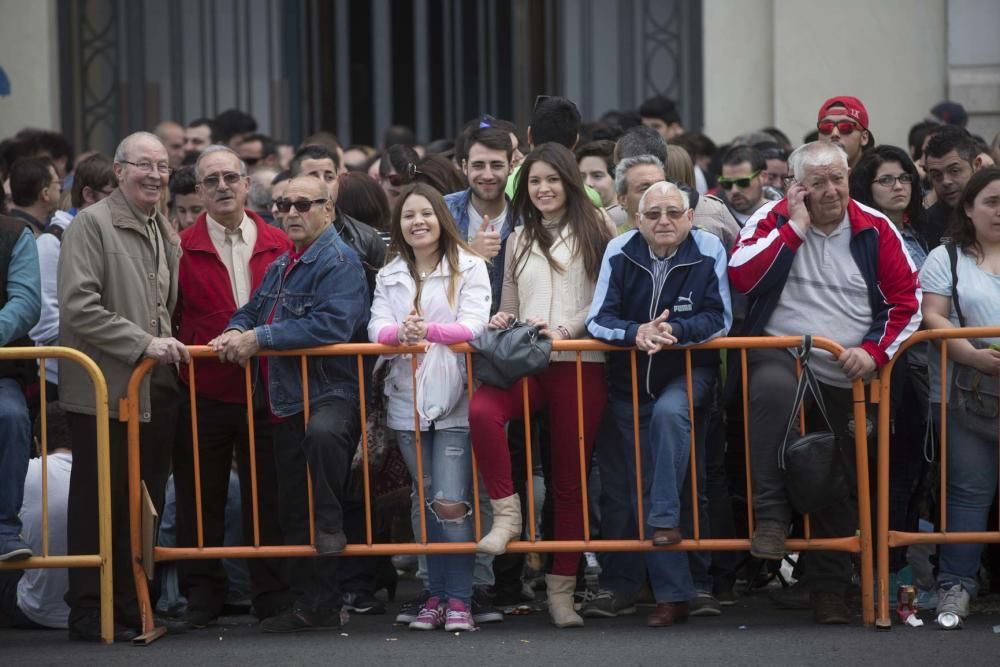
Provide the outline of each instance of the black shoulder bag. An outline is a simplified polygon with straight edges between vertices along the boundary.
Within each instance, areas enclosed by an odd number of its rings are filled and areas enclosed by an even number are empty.
[[[539,328],[516,320],[509,327],[502,329],[488,329],[469,344],[478,352],[473,355],[473,375],[480,382],[507,390],[521,378],[543,372],[548,367],[552,350],[552,339],[539,335]]]
[[[974,368],[954,361],[953,366],[953,378],[954,392],[951,398],[951,405],[971,415],[982,418],[996,420],[1000,406],[1000,385],[998,376],[986,375]],[[960,327],[966,328],[966,321],[960,303],[957,287],[958,278],[957,273],[958,247],[950,241],[946,245],[949,256],[952,281],[952,302],[959,320]],[[974,347],[981,348],[985,347],[979,340],[969,340]]]
[[[803,514],[810,513],[841,501],[847,497],[847,484],[842,455],[827,414],[818,381],[809,365],[809,357],[812,345],[812,336],[803,336],[802,349],[796,354],[802,366],[792,410],[779,454],[778,465],[784,476],[787,496],[793,508]],[[793,434],[807,390],[811,392],[827,427],[827,431],[820,431],[793,438]]]

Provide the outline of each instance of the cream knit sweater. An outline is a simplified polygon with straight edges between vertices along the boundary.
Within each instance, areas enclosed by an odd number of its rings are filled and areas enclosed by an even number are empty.
[[[561,325],[567,329],[573,339],[591,338],[585,327],[585,320],[591,305],[596,285],[587,275],[582,257],[575,254],[575,240],[567,225],[562,225],[555,233],[555,239],[549,254],[564,268],[562,272],[552,270],[536,242],[520,262],[523,270],[515,271],[514,260],[521,252],[523,228],[519,226],[512,232],[505,257],[505,266],[500,311],[513,314],[520,321],[533,316],[544,319],[552,330]],[[576,352],[553,352],[551,361],[576,361]],[[604,362],[604,354],[599,352],[584,352],[581,360],[585,362]],[[546,222],[546,227],[553,230],[557,229],[558,221]]]

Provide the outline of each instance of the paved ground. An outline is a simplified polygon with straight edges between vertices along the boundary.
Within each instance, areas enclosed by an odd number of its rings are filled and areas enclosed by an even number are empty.
[[[558,630],[549,624],[545,613],[507,619],[504,623],[488,625],[476,633],[455,634],[414,632],[391,624],[393,616],[354,617],[342,631],[276,636],[259,633],[249,617],[228,617],[217,627],[184,635],[166,637],[148,647],[86,645],[66,640],[61,631],[0,631],[0,665],[175,665],[256,665],[317,663],[371,667],[387,665],[469,665],[480,666],[519,665],[688,665],[829,665],[874,664],[971,666],[1000,664],[1000,636],[992,627],[1000,623],[1000,612],[981,612],[970,619],[962,631],[945,633],[930,623],[919,629],[900,627],[881,633],[862,627],[859,616],[851,626],[821,627],[813,625],[808,612],[774,610],[762,593],[743,598],[720,617],[693,619],[685,625],[667,629],[645,628],[643,608],[633,617],[587,621],[585,629]],[[416,592],[413,583],[400,585],[402,596]],[[397,603],[389,606],[394,616]]]

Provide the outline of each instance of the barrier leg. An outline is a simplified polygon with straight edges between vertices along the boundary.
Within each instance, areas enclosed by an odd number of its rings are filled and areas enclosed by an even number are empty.
[[[863,624],[871,627],[875,621],[871,514],[871,504],[867,447],[867,435],[865,429],[858,427],[855,430],[855,447],[858,485],[858,500],[861,564],[861,591]],[[865,389],[859,380],[854,382],[853,391],[855,424],[861,425],[866,423]],[[879,582],[880,587],[884,585],[883,581]]]
[[[114,642],[113,568],[110,489],[109,421],[106,396],[103,403],[98,399],[96,412],[98,473],[98,503],[99,541],[101,561],[100,572],[100,600],[101,638],[106,645]]]
[[[889,392],[892,367],[890,365],[883,374],[880,383],[880,393],[877,449],[877,476],[878,494],[877,517],[877,610],[875,624],[876,630],[887,631],[891,629],[888,583],[889,577],[889,548],[888,544],[889,514],[889,403],[890,399]]]

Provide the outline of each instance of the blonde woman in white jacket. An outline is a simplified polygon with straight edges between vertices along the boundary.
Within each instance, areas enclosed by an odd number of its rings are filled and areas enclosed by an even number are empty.
[[[471,251],[461,239],[456,224],[438,191],[425,184],[416,184],[402,193],[390,226],[391,246],[396,255],[377,275],[368,333],[370,340],[384,344],[458,343],[473,339],[486,329],[491,306],[491,288],[485,260]],[[473,540],[471,447],[468,422],[468,399],[463,385],[460,399],[451,411],[431,423],[419,418],[427,536],[429,542],[464,542]],[[470,611],[475,554],[427,555],[429,599],[409,627],[426,631],[444,627],[447,631],[470,630],[476,628]],[[384,386],[387,399],[387,426],[394,430],[412,479],[418,478],[413,398],[413,372],[408,354],[389,358],[390,369]],[[464,354],[456,358],[465,376]]]

